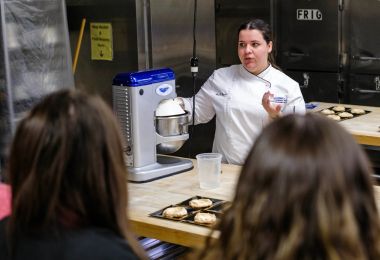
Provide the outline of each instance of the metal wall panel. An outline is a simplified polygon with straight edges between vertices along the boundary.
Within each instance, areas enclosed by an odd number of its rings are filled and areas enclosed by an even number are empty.
[[[138,69],[138,60],[136,17],[136,9],[134,0],[112,0],[106,1],[96,0],[88,0],[76,1],[72,0],[67,2],[67,10],[69,29],[71,48],[74,54],[79,34],[82,18],[86,18],[87,20],[80,51],[75,77],[75,87],[84,90],[90,93],[96,93],[103,97],[109,104],[112,104],[112,79],[117,73],[125,71],[134,71]],[[106,22],[112,24],[113,38],[113,61],[97,60],[91,60],[90,22]]]
[[[159,1],[150,1],[150,16],[151,22],[150,26],[151,30],[152,62],[151,66],[155,68],[160,67],[170,67],[175,71],[177,80],[183,77],[191,77],[190,68],[190,58],[192,57],[193,45],[193,22],[194,0],[161,0]],[[205,81],[215,68],[215,36],[214,1],[210,0],[197,1],[196,42],[197,56],[199,59],[199,75],[200,81]],[[183,86],[187,83],[182,83],[181,87],[190,88],[193,86]]]

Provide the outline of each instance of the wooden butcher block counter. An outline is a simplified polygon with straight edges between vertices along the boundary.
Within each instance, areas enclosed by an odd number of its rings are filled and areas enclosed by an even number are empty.
[[[198,179],[196,173],[196,163],[193,159],[194,165],[193,170],[151,182],[142,184],[128,183],[129,193],[129,215],[133,231],[139,236],[143,236],[194,248],[201,248],[204,244],[210,232],[209,228],[194,225],[185,223],[181,223],[169,220],[150,217],[149,214],[159,210],[169,205],[178,203],[188,199],[196,195],[231,201],[234,195],[235,186],[237,182],[241,167],[232,165],[222,164],[222,172],[221,185],[218,189],[204,190],[200,189]],[[380,187],[375,186],[376,204],[380,206]],[[215,234],[213,238],[217,238],[219,234]]]
[[[193,159],[194,166],[193,170],[168,177],[151,182],[139,184],[133,183],[128,183],[129,193],[129,215],[134,232],[138,235],[153,238],[190,247],[202,247],[206,238],[210,232],[209,228],[186,223],[181,223],[169,220],[156,218],[148,216],[149,214],[174,204],[181,202],[197,195],[207,197],[224,200],[231,201],[233,196],[236,183],[241,167],[233,165],[222,165],[221,187],[207,190],[200,189],[199,184],[196,167],[196,163]]]
[[[311,103],[319,105],[311,111],[316,112],[326,108],[339,105],[349,108],[360,108],[371,112],[367,114],[358,116],[354,118],[344,120],[339,123],[347,129],[354,137],[360,144],[376,146],[380,146],[380,133],[379,129],[380,125],[380,107],[362,106],[359,105],[343,104],[327,103],[317,102],[313,102]]]

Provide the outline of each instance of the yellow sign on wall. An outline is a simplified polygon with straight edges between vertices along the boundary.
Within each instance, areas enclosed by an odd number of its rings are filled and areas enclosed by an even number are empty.
[[[91,46],[91,60],[106,60],[113,61],[113,46],[112,27],[111,23],[90,23]]]

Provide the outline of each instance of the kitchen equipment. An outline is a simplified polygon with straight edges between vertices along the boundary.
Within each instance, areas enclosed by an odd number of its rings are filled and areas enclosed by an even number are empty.
[[[159,135],[167,137],[170,136],[177,136],[186,135],[188,132],[188,126],[190,118],[188,111],[184,115],[162,116],[160,117],[156,116],[156,130]],[[166,154],[173,153],[180,149],[187,139],[180,138],[182,139],[178,139],[170,141],[165,141],[161,143],[157,144],[157,148],[158,152]]]
[[[119,73],[114,77],[112,89],[113,95],[113,105],[114,111],[119,121],[125,141],[123,145],[126,157],[126,164],[128,168],[128,180],[135,182],[145,182],[193,169],[191,160],[179,158],[157,155],[157,148],[160,153],[171,153],[177,151],[189,137],[187,130],[187,125],[189,118],[187,112],[180,110],[181,114],[170,115],[170,110],[164,110],[166,116],[156,116],[156,111],[163,100],[172,99],[176,97],[175,88],[175,76],[173,71],[167,67],[162,69],[125,73]],[[178,114],[178,109],[173,112]]]

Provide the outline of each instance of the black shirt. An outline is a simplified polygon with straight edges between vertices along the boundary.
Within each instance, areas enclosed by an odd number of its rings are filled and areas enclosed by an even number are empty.
[[[127,241],[107,229],[97,228],[83,228],[76,230],[66,230],[60,231],[59,235],[22,235],[18,236],[17,243],[15,247],[13,259],[37,259],[41,260],[46,259],[60,260],[73,259],[92,259],[96,260],[105,259],[139,259],[133,252]],[[5,260],[10,259],[5,228],[8,217],[0,221],[0,259]]]

